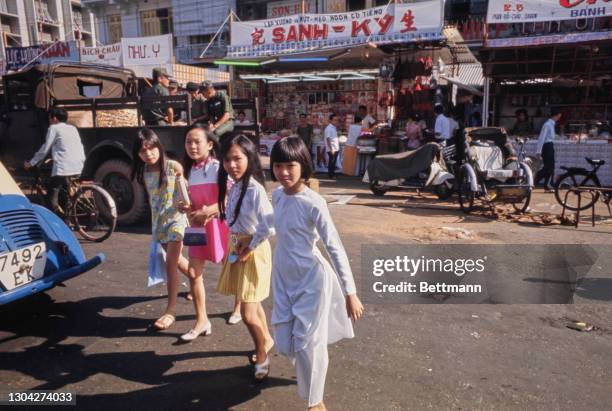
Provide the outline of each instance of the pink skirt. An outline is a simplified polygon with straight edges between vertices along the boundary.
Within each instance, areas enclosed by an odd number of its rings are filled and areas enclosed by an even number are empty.
[[[217,218],[215,218],[208,223],[205,227],[206,228],[207,244],[203,246],[189,246],[188,255],[191,258],[196,258],[202,260],[210,261],[214,263],[220,263],[223,259],[227,252],[229,235],[229,230],[226,224]]]

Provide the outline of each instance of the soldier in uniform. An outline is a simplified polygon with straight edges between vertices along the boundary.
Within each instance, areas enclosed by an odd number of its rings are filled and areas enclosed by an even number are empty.
[[[200,93],[200,85],[194,82],[189,82],[186,86],[187,90],[191,96],[191,120],[192,124],[197,123],[203,123],[207,122],[208,118],[205,101],[204,97]]]
[[[153,86],[145,91],[144,96],[146,97],[165,96],[169,96],[168,85],[169,87],[170,82],[168,74],[165,68],[154,68],[152,72],[153,82]],[[169,108],[165,113],[163,109],[151,109],[143,111],[143,115],[146,125],[167,125],[172,122],[173,114]]]
[[[205,81],[201,84],[204,90],[204,96],[206,99],[206,106],[209,117],[210,125],[210,130],[218,136],[220,141],[221,141],[224,134],[234,131],[234,114],[230,99],[225,93],[216,91],[211,81]]]

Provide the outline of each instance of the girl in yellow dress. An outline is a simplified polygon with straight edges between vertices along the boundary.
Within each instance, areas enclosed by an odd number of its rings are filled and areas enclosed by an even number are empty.
[[[234,295],[241,303],[242,318],[252,337],[255,345],[255,353],[250,359],[255,366],[255,380],[265,379],[269,372],[269,351],[273,345],[273,339],[269,331],[265,313],[261,302],[269,296],[272,265],[271,250],[268,239],[274,232],[272,217],[272,207],[264,187],[264,178],[256,146],[244,135],[226,139],[222,144],[220,158],[224,165],[219,171],[219,207],[221,218],[225,219],[230,229],[230,244],[218,285],[218,292],[227,295]],[[226,199],[228,176],[235,182],[227,195],[227,206]]]

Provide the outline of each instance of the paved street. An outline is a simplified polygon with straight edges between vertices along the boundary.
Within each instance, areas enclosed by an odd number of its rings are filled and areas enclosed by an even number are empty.
[[[306,405],[297,395],[295,373],[289,361],[276,355],[272,359],[271,377],[263,384],[253,384],[246,356],[251,342],[244,324],[226,325],[233,299],[215,293],[219,266],[209,266],[206,273],[207,305],[213,328],[212,335],[188,344],[177,344],[178,336],[189,329],[194,317],[191,303],[180,297],[177,323],[167,332],[154,332],[147,329],[164,307],[165,286],[146,289],[147,250],[150,239],[145,226],[119,231],[103,244],[83,244],[88,255],[104,251],[108,261],[102,266],[42,295],[0,308],[0,379],[5,390],[43,389],[76,392],[79,409],[173,409],[196,408],[206,410],[302,410]],[[366,317],[355,325],[356,338],[332,345],[325,401],[330,410],[467,409],[577,409],[586,410],[609,409],[612,398],[612,306],[604,304],[556,305],[366,305]],[[375,198],[360,181],[341,177],[337,182],[321,181],[321,191],[330,202],[330,209],[348,253],[359,286],[361,276],[360,249],[362,244],[440,244],[441,252],[452,243],[547,244],[611,244],[612,228],[610,220],[600,219],[594,228],[587,219],[578,227],[500,220],[481,215],[465,216],[455,203],[442,203],[427,195],[419,197],[412,193],[393,193]],[[532,201],[534,212],[558,212],[553,196],[537,190]],[[595,325],[597,330],[585,334],[565,327],[570,320],[586,321]],[[272,304],[269,298],[265,305],[269,316]],[[607,210],[598,209],[599,216],[606,217]],[[185,279],[180,291],[187,292]]]

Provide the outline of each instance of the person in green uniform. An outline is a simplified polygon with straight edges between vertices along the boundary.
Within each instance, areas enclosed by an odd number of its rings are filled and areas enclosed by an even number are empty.
[[[170,82],[168,74],[165,68],[154,68],[152,72],[153,82],[153,86],[147,89],[144,93],[145,97],[165,96],[169,96],[169,92],[168,89]],[[157,109],[144,110],[143,115],[146,125],[168,125],[168,119],[171,121],[173,114],[170,109],[165,111],[160,108],[155,108]]]
[[[210,124],[209,129],[222,140],[222,135],[234,131],[234,114],[230,99],[225,93],[216,91],[211,81],[205,81],[201,84],[204,90],[204,96],[206,99],[206,105]]]
[[[194,82],[190,82],[186,84],[186,88],[189,93],[191,97],[191,120],[192,124],[198,123],[202,123],[206,122],[208,117],[204,98],[200,92],[200,85]]]
[[[308,116],[305,112],[299,115],[299,122],[297,127],[295,131],[298,136],[303,140],[305,144],[308,149],[312,158],[312,147],[313,137],[314,133],[313,126],[308,120]]]

